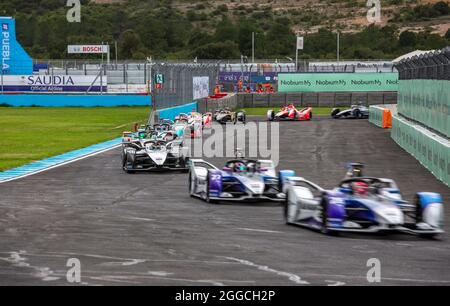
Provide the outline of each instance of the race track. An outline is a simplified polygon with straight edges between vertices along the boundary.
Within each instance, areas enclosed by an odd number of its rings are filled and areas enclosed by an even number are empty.
[[[405,234],[381,235],[346,234],[335,237],[296,227],[284,225],[280,206],[273,204],[210,204],[189,197],[187,190],[187,174],[170,173],[128,175],[120,169],[120,148],[26,178],[0,185],[0,285],[66,285],[66,263],[69,258],[78,258],[81,262],[82,284],[87,285],[357,285],[366,285],[367,261],[370,257],[381,260],[381,285],[450,285],[450,255],[449,233],[450,208],[446,208],[445,234],[438,240],[428,240]],[[299,174],[327,188],[333,187],[344,175],[346,161],[365,162],[367,174],[395,179],[406,198],[411,199],[416,191],[434,191],[442,194],[447,205],[450,199],[450,190],[391,140],[388,131],[377,128],[365,120],[336,120],[315,118],[310,122],[284,122],[280,124],[281,169],[294,169]],[[224,160],[212,160],[217,166]]]

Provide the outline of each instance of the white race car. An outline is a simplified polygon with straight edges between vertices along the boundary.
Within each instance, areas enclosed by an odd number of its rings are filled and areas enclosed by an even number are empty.
[[[414,203],[409,203],[403,199],[394,181],[389,179],[362,176],[344,179],[336,189],[326,190],[316,184],[305,179],[292,174],[281,178],[284,190],[286,194],[286,202],[284,210],[285,223],[299,225],[319,230],[325,233],[348,231],[349,232],[365,232],[398,231],[418,234],[430,238],[438,234],[442,233],[443,207],[441,196],[437,193],[425,192],[417,192]]]

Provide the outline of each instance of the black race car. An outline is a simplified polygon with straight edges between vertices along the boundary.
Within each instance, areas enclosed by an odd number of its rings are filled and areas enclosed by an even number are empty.
[[[342,111],[338,108],[334,108],[331,113],[331,116],[336,119],[340,118],[357,119],[367,119],[369,116],[369,108],[363,105],[359,104],[360,105],[352,105],[351,108]]]

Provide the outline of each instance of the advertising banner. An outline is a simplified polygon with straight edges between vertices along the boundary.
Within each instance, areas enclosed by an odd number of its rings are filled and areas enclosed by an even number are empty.
[[[385,91],[398,91],[398,73],[278,73],[278,92],[352,92]]]
[[[95,54],[108,53],[109,51],[109,45],[68,45],[68,53],[71,54]]]
[[[20,75],[12,76],[6,75],[1,78],[0,84],[1,88],[4,92],[86,92],[89,88],[89,92],[98,92],[107,90],[107,77],[105,76],[101,79],[95,76],[63,75]]]
[[[255,72],[249,73],[251,72],[219,72],[219,82],[224,83],[237,83],[242,77],[244,83],[276,83],[278,79],[278,72],[266,72],[262,74]]]
[[[203,77],[193,77],[193,100],[195,100],[208,97],[209,95],[209,78],[210,77],[207,76]]]
[[[16,39],[15,20],[10,17],[0,17],[0,63],[1,73],[4,75],[31,74],[33,67],[32,59]]]

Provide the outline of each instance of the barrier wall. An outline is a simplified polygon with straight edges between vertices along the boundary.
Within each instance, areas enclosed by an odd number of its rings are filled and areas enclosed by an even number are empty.
[[[155,115],[158,116],[155,118],[162,119],[167,119],[174,120],[175,117],[181,113],[189,113],[193,111],[193,110],[197,111],[197,102],[193,102],[195,103],[191,103],[183,105],[165,109],[157,110]]]
[[[369,109],[369,122],[379,127],[382,127],[382,123],[383,117],[384,108],[377,106],[370,106]]]
[[[234,110],[232,109],[242,108],[242,105],[238,103],[238,98],[236,94],[230,94],[225,97],[220,99],[203,99],[198,102],[198,111],[202,113],[209,112],[213,112],[218,109],[227,108]]]
[[[393,140],[414,157],[435,176],[446,184],[450,186],[450,141],[424,128],[419,125],[398,116],[393,116],[393,127],[391,131],[391,136]]]
[[[238,99],[237,103],[239,107],[278,107],[289,103],[293,103],[298,106],[325,107],[344,107],[359,103],[360,102],[366,105],[393,104],[397,104],[397,92],[323,92],[319,93],[305,92],[298,92],[296,93],[285,93],[263,94],[256,93],[252,94],[241,93],[237,94]]]
[[[399,113],[407,117],[415,120],[449,137],[450,137],[450,80],[417,79],[399,80],[398,109]]]
[[[0,105],[4,104],[11,106],[31,106],[54,107],[63,107],[76,106],[87,107],[102,106],[106,107],[117,106],[147,106],[151,105],[151,96],[141,95],[55,95],[11,94],[13,95],[5,94],[0,96]]]

